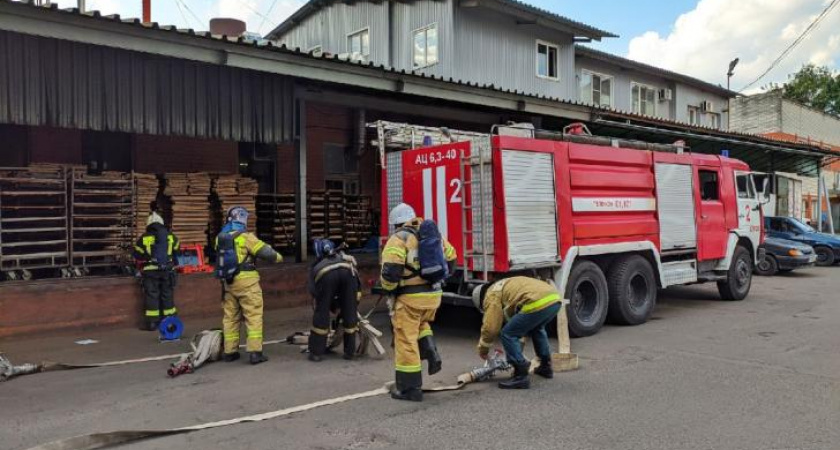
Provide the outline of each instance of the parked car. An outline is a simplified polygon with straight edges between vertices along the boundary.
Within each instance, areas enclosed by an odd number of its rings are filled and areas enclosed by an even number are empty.
[[[762,245],[766,251],[764,257],[757,262],[755,271],[757,275],[768,276],[773,276],[780,272],[788,272],[799,268],[811,266],[816,262],[817,256],[814,250],[811,246],[793,241],[778,238],[768,237]]]
[[[816,264],[819,266],[830,266],[840,261],[840,238],[829,234],[819,232],[808,225],[800,221],[793,218],[783,217],[765,217],[765,226],[767,237],[786,239],[809,245],[814,248],[817,257]]]

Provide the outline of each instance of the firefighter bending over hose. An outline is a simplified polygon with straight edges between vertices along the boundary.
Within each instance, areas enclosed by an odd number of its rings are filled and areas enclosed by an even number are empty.
[[[546,330],[547,326],[558,314],[562,306],[561,298],[557,290],[548,283],[528,277],[519,276],[498,281],[492,284],[478,287],[472,292],[484,312],[481,336],[478,346],[479,357],[486,360],[493,344],[499,334],[509,363],[514,367],[514,374],[509,380],[500,382],[499,387],[503,389],[528,389],[530,385],[529,375],[530,363],[523,355],[521,339],[526,336],[531,338],[537,356],[541,363],[533,372],[545,378],[553,378],[553,371],[551,365],[551,351]]]
[[[239,359],[240,328],[243,317],[247,332],[246,349],[250,354],[250,364],[258,364],[269,359],[263,355],[263,296],[260,284],[260,278],[255,265],[256,258],[273,263],[280,263],[284,260],[281,255],[246,229],[249,213],[245,208],[238,206],[229,209],[225,225],[216,239],[216,249],[218,254],[217,277],[222,278],[224,292],[223,301],[223,311],[224,361],[231,362]]]
[[[430,324],[434,321],[436,312],[442,301],[442,280],[433,283],[428,281],[421,269],[420,252],[422,239],[425,250],[428,243],[435,243],[433,250],[440,254],[442,268],[452,273],[457,256],[454,247],[441,237],[433,222],[417,217],[412,207],[406,204],[399,204],[389,214],[389,224],[394,226],[396,231],[389,239],[382,253],[381,288],[396,297],[393,309],[392,321],[395,344],[395,370],[396,384],[391,393],[392,398],[400,400],[422,401],[422,369],[421,360],[427,360],[429,376],[441,371],[442,361],[437,349]],[[428,241],[421,234],[421,228],[432,224],[437,236]]]
[[[141,272],[144,297],[145,330],[152,331],[157,329],[162,318],[178,314],[174,302],[174,291],[176,283],[176,274],[174,270],[177,265],[177,258],[179,254],[180,244],[176,236],[165,227],[163,218],[154,211],[148,216],[146,232],[135,243],[133,255],[137,260],[142,262]]]
[[[356,337],[359,330],[357,308],[361,295],[361,283],[359,278],[355,259],[339,250],[331,240],[319,239],[314,242],[316,258],[310,271],[309,290],[315,301],[312,327],[308,343],[309,353],[308,360],[320,363],[327,349],[331,312],[340,311],[344,331],[343,342],[344,351],[343,358],[350,361],[354,358],[356,349]]]

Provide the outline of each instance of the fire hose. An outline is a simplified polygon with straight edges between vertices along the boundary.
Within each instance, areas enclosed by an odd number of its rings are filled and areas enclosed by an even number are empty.
[[[377,389],[268,412],[225,420],[178,428],[155,430],[128,430],[100,433],[96,433],[59,440],[29,448],[29,450],[90,450],[109,447],[144,439],[182,434],[244,423],[260,422],[307,411],[326,406],[334,405],[356,400],[388,394],[391,388],[391,382]],[[470,384],[491,379],[497,372],[510,370],[510,366],[504,359],[503,354],[497,351],[489,358],[485,365],[458,376],[456,384],[447,386],[424,388],[425,392],[431,393],[461,390]]]

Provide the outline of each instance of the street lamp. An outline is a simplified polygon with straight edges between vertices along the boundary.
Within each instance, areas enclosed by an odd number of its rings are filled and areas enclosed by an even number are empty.
[[[739,58],[736,58],[729,63],[729,68],[727,74],[727,90],[731,89],[730,88],[730,82],[731,78],[734,74],[734,70],[738,64],[740,60]]]

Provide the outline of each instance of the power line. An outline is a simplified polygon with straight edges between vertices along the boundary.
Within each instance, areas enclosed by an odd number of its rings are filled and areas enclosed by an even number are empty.
[[[250,4],[243,0],[238,0],[238,2],[250,10],[255,14],[260,17],[265,21],[267,20],[271,22],[272,23],[274,23],[268,16],[262,13],[251,6]]]
[[[180,2],[180,0],[175,0],[175,4],[184,22],[185,27],[190,28],[192,28],[190,22],[185,14]]]
[[[770,72],[796,48],[822,21],[840,1],[840,0],[832,0],[832,1],[808,27],[804,30],[802,34],[781,53],[762,74],[750,83],[743,87],[738,93],[742,92],[753,86]]]
[[[189,6],[186,1],[187,0],[176,0],[176,1],[181,3],[182,5],[192,17],[194,17],[198,23],[200,28],[205,22],[201,20]]]
[[[272,12],[278,1],[279,0],[274,0],[270,6],[266,13],[266,16],[269,16]],[[265,24],[267,17],[263,17],[263,19],[257,31],[261,36],[262,34],[262,30]]]

